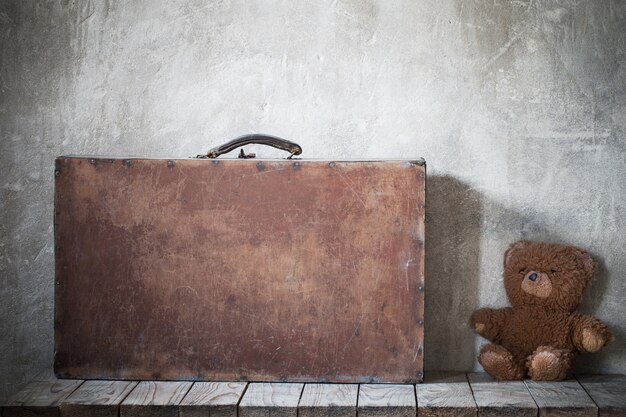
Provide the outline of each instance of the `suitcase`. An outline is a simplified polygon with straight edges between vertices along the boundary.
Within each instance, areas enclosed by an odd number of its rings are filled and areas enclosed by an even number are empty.
[[[271,137],[246,136],[206,154],[211,158],[248,143],[263,143],[289,151],[289,159],[253,159],[242,151],[238,159],[159,159],[65,156],[55,159],[55,373],[61,378],[157,380],[221,380],[416,383],[423,376],[425,162],[421,160],[338,161],[290,159],[302,150],[294,143]]]

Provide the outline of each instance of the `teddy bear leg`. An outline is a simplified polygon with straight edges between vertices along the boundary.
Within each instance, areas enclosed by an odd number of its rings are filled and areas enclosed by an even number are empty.
[[[571,376],[573,367],[574,356],[571,351],[564,349],[558,349],[547,346],[540,346],[535,350],[533,354],[528,357],[526,365],[528,369],[528,374],[533,380],[556,381],[566,379]]]
[[[517,360],[507,349],[502,346],[494,344],[488,344],[482,347],[478,359],[480,364],[482,365],[486,372],[496,379],[501,380],[516,380],[523,379],[525,375],[525,370],[522,361]]]

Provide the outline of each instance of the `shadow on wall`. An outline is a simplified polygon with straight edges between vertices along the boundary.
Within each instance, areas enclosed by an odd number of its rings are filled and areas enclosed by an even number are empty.
[[[479,301],[481,210],[481,195],[467,184],[448,176],[430,175],[428,179],[426,189],[426,211],[425,318],[425,369],[469,370],[473,369],[476,353],[473,346],[474,335],[468,323],[469,318]]]

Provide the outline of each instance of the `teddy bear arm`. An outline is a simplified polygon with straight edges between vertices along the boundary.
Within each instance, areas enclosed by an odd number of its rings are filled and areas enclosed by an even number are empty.
[[[483,337],[493,342],[497,341],[501,329],[504,325],[506,319],[511,312],[510,308],[497,309],[487,308],[482,308],[477,310],[472,314],[471,321],[472,326],[477,333]]]
[[[597,352],[612,340],[613,336],[609,328],[599,320],[591,316],[576,314],[573,316],[572,335],[572,340],[576,349],[582,352]]]

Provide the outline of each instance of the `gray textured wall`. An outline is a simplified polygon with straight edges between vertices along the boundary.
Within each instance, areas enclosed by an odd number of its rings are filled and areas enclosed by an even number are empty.
[[[68,1],[0,0],[0,217],[0,366],[0,400],[51,362],[53,347],[53,249],[52,245],[53,157],[68,153],[186,157],[239,134],[261,131],[296,140],[305,147],[304,157],[328,158],[424,156],[428,163],[426,368],[473,369],[478,341],[466,325],[468,315],[477,306],[506,304],[500,276],[502,254],[508,244],[521,237],[573,243],[590,249],[601,262],[600,274],[582,306],[614,327],[618,340],[600,354],[589,356],[581,365],[586,370],[626,372],[626,280],[626,135],[626,1],[453,0],[197,1]],[[281,155],[259,150],[265,156]]]

